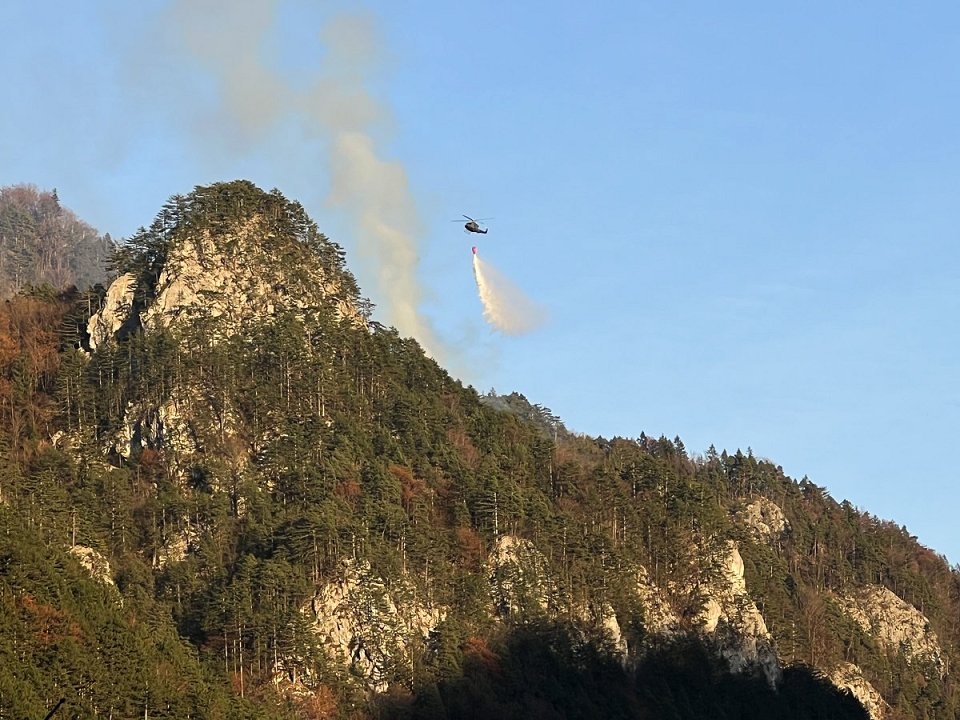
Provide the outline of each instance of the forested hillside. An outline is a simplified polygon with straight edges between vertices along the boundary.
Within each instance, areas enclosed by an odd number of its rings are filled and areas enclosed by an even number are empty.
[[[30,292],[5,301],[0,316],[0,600],[4,605],[0,652],[0,717],[40,717],[63,696],[65,717],[307,717],[938,718],[960,717],[960,699],[953,674],[960,637],[960,573],[894,523],[873,517],[748,451],[689,453],[678,437],[594,438],[571,433],[553,413],[518,393],[482,395],[452,378],[412,341],[377,323],[336,245],[322,234],[297,203],[246,182],[218,183],[171,199],[152,223],[114,253],[115,281],[108,290]]]
[[[101,236],[72,212],[61,205],[56,190],[49,192],[41,191],[30,185],[17,185],[0,188],[0,298],[6,298],[27,286],[49,285],[57,289],[65,289],[71,286],[86,288],[105,279],[107,261],[114,245],[108,236]]]

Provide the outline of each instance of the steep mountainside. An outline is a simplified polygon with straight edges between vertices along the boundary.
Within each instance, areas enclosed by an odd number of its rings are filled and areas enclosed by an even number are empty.
[[[1,599],[8,607],[0,650],[18,663],[0,663],[0,713],[30,716],[64,696],[68,710],[83,716],[299,717],[956,718],[960,708],[953,672],[960,634],[960,574],[896,526],[837,501],[807,479],[797,482],[749,452],[688,454],[679,438],[591,438],[570,433],[551,412],[518,394],[481,396],[450,377],[412,341],[374,322],[338,247],[323,236],[298,204],[240,181],[215,184],[175,198],[113,258],[118,276],[107,290],[51,297],[15,297],[0,316],[1,520],[6,523]],[[105,626],[138,654],[117,656],[102,640]]]

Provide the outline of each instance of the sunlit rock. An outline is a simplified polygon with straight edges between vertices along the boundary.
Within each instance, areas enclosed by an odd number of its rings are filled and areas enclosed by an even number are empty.
[[[487,576],[489,580],[495,615],[503,617],[544,613],[551,607],[551,600],[555,599],[556,591],[550,579],[546,559],[530,540],[507,535],[499,537],[487,561]]]
[[[702,629],[716,645],[721,656],[725,658],[733,672],[743,672],[758,666],[771,686],[777,686],[782,675],[780,664],[773,646],[771,637],[761,613],[747,591],[744,575],[744,564],[735,543],[729,541],[726,554],[718,559],[720,572],[717,580],[707,585],[707,598],[699,617]]]
[[[429,637],[446,615],[446,609],[433,606],[418,597],[412,584],[402,579],[386,580],[371,569],[369,563],[346,560],[341,565],[342,577],[318,588],[308,610],[321,645],[332,659],[361,680],[371,690],[384,693],[393,681],[411,679],[414,655],[423,649]]]
[[[109,286],[101,309],[90,318],[87,325],[90,347],[94,350],[113,338],[132,313],[136,277],[129,273],[117,277]]]
[[[829,674],[830,680],[836,687],[847,690],[863,705],[872,720],[884,720],[887,716],[890,707],[875,688],[865,679],[860,668],[852,663],[842,663]]]
[[[74,545],[69,548],[69,552],[78,559],[80,563],[90,574],[96,580],[106,585],[115,586],[109,562],[104,556],[94,549],[83,545]]]
[[[927,618],[913,606],[901,599],[886,587],[875,585],[869,585],[859,589],[853,594],[838,596],[837,600],[846,614],[854,620],[863,629],[889,650],[901,652],[909,663],[929,663],[942,678],[946,674],[946,668],[940,643]]]
[[[737,519],[749,528],[755,536],[768,542],[779,540],[790,531],[790,526],[780,507],[770,500],[764,497],[760,497],[745,506],[737,515]]]

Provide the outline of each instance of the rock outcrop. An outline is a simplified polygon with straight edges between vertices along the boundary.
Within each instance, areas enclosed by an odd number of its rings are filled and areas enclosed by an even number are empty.
[[[917,609],[901,599],[886,587],[869,584],[852,595],[838,596],[837,600],[845,613],[887,649],[902,653],[909,663],[929,663],[942,678],[946,669],[940,644],[936,634],[931,628],[928,619]]]
[[[747,591],[744,575],[744,566],[736,544],[728,542],[726,555],[719,559],[721,571],[717,580],[708,586],[707,599],[699,618],[703,632],[709,636],[717,646],[719,652],[728,662],[733,672],[742,672],[755,667],[760,669],[772,687],[779,683],[782,673],[772,640],[763,617]]]
[[[370,690],[385,692],[391,683],[400,679],[409,680],[414,652],[422,651],[432,633],[447,614],[443,608],[432,606],[418,598],[412,584],[404,581],[389,582],[372,570],[369,563],[346,560],[341,564],[342,578],[319,587],[308,609],[321,644],[331,658],[356,677]]]
[[[864,677],[859,667],[851,663],[842,663],[829,674],[830,680],[836,687],[847,690],[863,705],[872,720],[884,720],[888,713],[890,707],[875,688]]]
[[[649,635],[659,637],[669,637],[679,632],[681,624],[680,619],[663,597],[662,591],[654,584],[645,568],[639,567],[636,573],[635,591],[643,609],[643,619],[645,632]]]
[[[790,531],[790,525],[780,507],[770,500],[764,497],[760,497],[745,506],[737,515],[737,519],[744,525],[758,538],[767,542],[774,542],[779,540]]]
[[[87,325],[90,347],[94,350],[113,338],[132,313],[136,278],[133,273],[125,273],[116,278],[109,286],[101,309],[90,318]]]
[[[487,575],[490,586],[494,615],[503,618],[520,615],[544,614],[555,605],[556,595],[555,585],[550,578],[546,559],[531,541],[513,536],[505,535],[499,538],[487,561]]]
[[[94,549],[86,546],[78,545],[74,545],[69,548],[69,552],[78,559],[80,563],[90,574],[95,579],[105,585],[115,586],[109,561],[100,553]]]
[[[351,298],[344,295],[341,283],[327,273],[315,258],[313,266],[298,266],[299,273],[288,273],[269,255],[262,241],[263,234],[267,232],[260,217],[255,216],[226,233],[215,236],[206,230],[173,240],[149,301],[141,308],[134,300],[139,281],[133,273],[122,274],[109,286],[103,307],[87,321],[91,348],[96,349],[112,338],[124,326],[140,326],[147,330],[162,328],[182,329],[197,321],[216,320],[209,328],[211,341],[238,333],[282,311],[294,311],[301,315],[312,308],[328,307],[338,320],[346,318],[359,324],[366,324]]]

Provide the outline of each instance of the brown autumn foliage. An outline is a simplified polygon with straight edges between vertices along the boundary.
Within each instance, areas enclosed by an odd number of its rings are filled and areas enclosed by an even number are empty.
[[[351,501],[356,500],[362,493],[362,487],[359,481],[352,478],[348,478],[339,481],[336,485],[334,490],[337,495]]]
[[[467,527],[458,527],[456,530],[456,538],[464,566],[474,569],[479,568],[484,558],[484,550],[483,541],[480,535],[474,529]]]
[[[501,674],[502,670],[499,656],[490,648],[488,643],[484,638],[476,636],[471,636],[465,640],[461,648],[465,658],[468,658],[478,663],[488,672],[496,674]]]
[[[391,474],[400,481],[401,487],[401,497],[404,508],[408,514],[412,511],[414,501],[425,495],[429,489],[427,483],[413,474],[412,470],[404,466],[395,464],[391,464],[388,469]]]
[[[481,455],[463,427],[449,428],[446,434],[448,442],[455,448],[468,467],[476,470],[479,466]]]
[[[19,447],[25,439],[51,434],[50,423],[55,411],[53,396],[60,361],[58,332],[67,309],[67,302],[20,296],[16,296],[0,304],[0,433],[7,436],[14,447]]]
[[[312,694],[298,702],[299,716],[310,720],[326,720],[337,717],[338,708],[335,694],[328,685],[320,685]]]
[[[51,605],[37,601],[30,593],[24,593],[19,599],[19,603],[35,630],[36,640],[43,645],[50,645],[60,641],[67,637],[77,640],[81,639],[82,633],[79,624],[69,618],[67,614]]]

